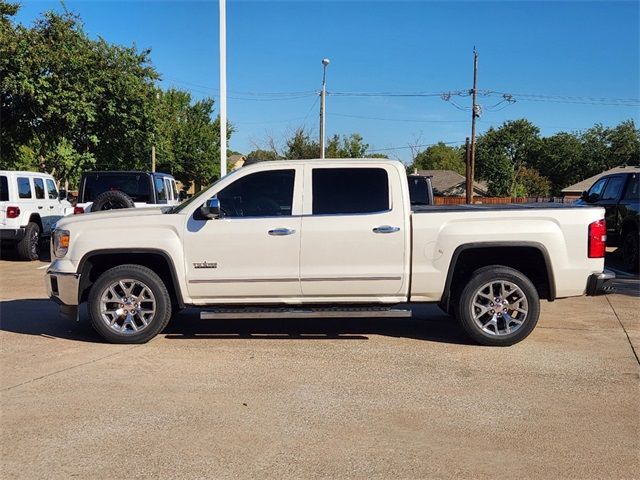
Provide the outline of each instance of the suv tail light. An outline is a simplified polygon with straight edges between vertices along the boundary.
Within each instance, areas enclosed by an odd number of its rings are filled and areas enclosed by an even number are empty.
[[[606,249],[607,232],[606,227],[606,221],[604,219],[594,222],[589,225],[588,250],[588,258],[601,258],[605,257]]]
[[[75,208],[74,206],[73,214],[81,214],[85,213],[83,207],[80,207],[76,206]]]
[[[20,208],[17,206],[8,206],[6,210],[6,217],[9,218],[18,218],[20,215]]]

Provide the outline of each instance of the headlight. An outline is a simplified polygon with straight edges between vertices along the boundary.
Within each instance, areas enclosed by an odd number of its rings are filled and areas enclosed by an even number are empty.
[[[65,230],[55,230],[53,234],[53,252],[56,257],[61,258],[65,256],[68,250],[69,245],[70,241],[70,232]]]

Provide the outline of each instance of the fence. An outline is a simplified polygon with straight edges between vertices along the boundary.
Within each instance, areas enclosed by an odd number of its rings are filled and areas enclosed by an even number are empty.
[[[562,197],[480,197],[474,196],[474,204],[499,204],[522,203],[571,203],[576,200]],[[466,204],[466,199],[464,197],[435,196],[434,201],[435,205],[451,205]]]

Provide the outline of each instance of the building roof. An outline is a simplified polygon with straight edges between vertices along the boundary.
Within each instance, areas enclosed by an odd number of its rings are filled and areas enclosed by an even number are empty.
[[[617,173],[636,172],[636,173],[640,171],[640,166],[619,166],[600,173],[583,180],[573,185],[566,187],[560,191],[564,194],[580,194],[584,191],[588,190],[597,180],[604,176]]]
[[[464,176],[452,170],[418,170],[418,175],[431,176],[432,178],[432,185],[436,194],[444,194],[453,188],[465,183],[466,180]],[[487,194],[488,188],[486,182],[482,181],[474,181],[474,191],[478,191],[484,194]]]

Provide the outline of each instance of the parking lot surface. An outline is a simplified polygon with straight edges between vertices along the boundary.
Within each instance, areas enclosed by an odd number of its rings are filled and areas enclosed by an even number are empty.
[[[488,348],[469,344],[453,320],[431,305],[419,308],[411,319],[200,321],[196,309],[180,313],[164,333],[145,346],[107,345],[93,332],[83,311],[80,323],[58,319],[56,305],[46,299],[42,276],[48,263],[0,260],[1,478],[5,478],[581,478],[638,478],[640,474],[640,369],[635,351],[640,352],[640,302],[637,279],[626,278],[617,294],[544,303],[538,326],[527,340],[510,348]]]

